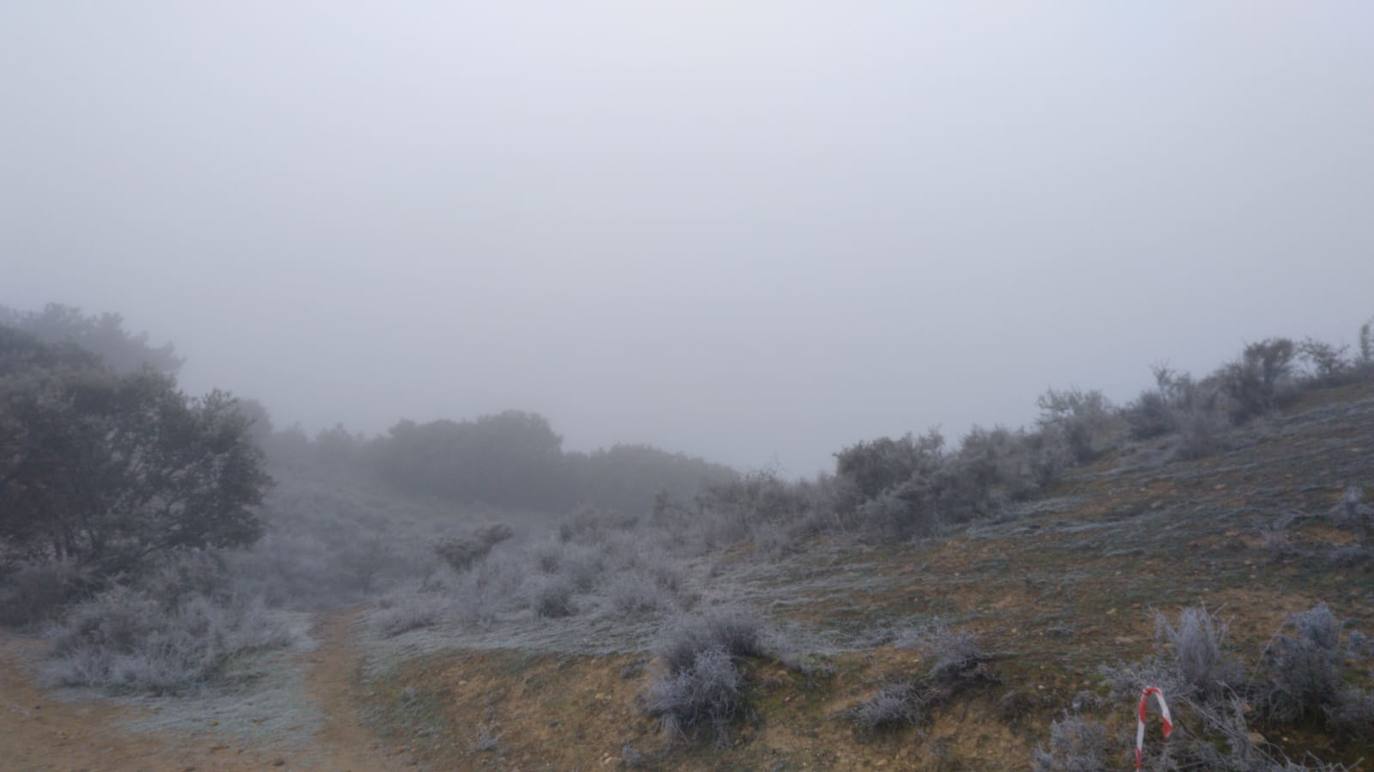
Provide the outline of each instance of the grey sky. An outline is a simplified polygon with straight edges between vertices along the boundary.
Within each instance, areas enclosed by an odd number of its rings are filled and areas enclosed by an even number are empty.
[[[76,3],[16,0],[0,6],[0,304],[29,308],[51,300],[114,311],[190,356],[183,382],[193,392],[217,385],[264,400],[279,421],[380,431],[398,418],[464,417],[514,406],[546,413],[574,448],[641,440],[753,468],[776,462],[793,474],[824,468],[840,445],[939,423],[956,436],[973,422],[1020,424],[1034,416],[1034,397],[1048,385],[1099,386],[1123,400],[1147,383],[1152,360],[1206,370],[1250,340],[1277,333],[1348,341],[1374,303],[1374,3],[1213,3],[405,2]]]

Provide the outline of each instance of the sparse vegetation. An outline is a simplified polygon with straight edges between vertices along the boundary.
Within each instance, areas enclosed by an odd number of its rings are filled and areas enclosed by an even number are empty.
[[[978,685],[995,682],[996,678],[988,667],[988,657],[973,634],[953,630],[943,623],[936,621],[928,625],[898,634],[896,646],[919,649],[930,664],[925,673],[912,677],[891,681],[880,687],[876,693],[844,712],[843,716],[865,733],[919,725],[929,720],[933,711],[966,690]]]
[[[1105,727],[1097,722],[1077,716],[1067,716],[1051,723],[1048,746],[1040,746],[1035,750],[1032,767],[1037,772],[1095,772],[1109,767],[1108,738]]]

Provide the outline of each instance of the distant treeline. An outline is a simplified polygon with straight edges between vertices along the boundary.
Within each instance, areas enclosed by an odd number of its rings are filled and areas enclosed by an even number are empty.
[[[513,410],[469,420],[401,421],[382,436],[371,438],[351,433],[341,426],[321,432],[312,439],[296,427],[272,433],[262,439],[271,459],[285,463],[310,463],[328,468],[373,474],[404,492],[447,499],[463,505],[529,509],[559,512],[585,506],[631,513],[647,512],[660,492],[675,497],[692,497],[705,486],[732,481],[737,475],[730,467],[640,444],[621,444],[588,453],[562,450],[562,439],[542,415]]]
[[[353,433],[340,425],[311,437],[297,427],[275,430],[268,411],[254,399],[238,398],[237,410],[249,423],[249,433],[266,454],[274,474],[291,473],[291,469],[374,475],[405,493],[442,498],[463,506],[483,506],[563,512],[585,506],[637,514],[649,510],[659,493],[687,499],[707,486],[732,481],[737,473],[728,467],[646,445],[625,444],[586,453],[562,450],[562,440],[542,415],[512,410],[471,420],[400,421],[385,436],[371,437]],[[0,307],[0,325],[48,346],[51,352],[71,351],[94,355],[89,364],[119,378],[151,371],[163,376],[165,389],[171,389],[182,362],[171,345],[151,346],[146,335],[127,332],[119,314],[88,315],[73,307],[51,303],[39,312],[23,312]]]

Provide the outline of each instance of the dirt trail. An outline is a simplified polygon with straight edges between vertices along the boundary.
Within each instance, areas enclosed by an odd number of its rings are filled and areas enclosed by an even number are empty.
[[[361,724],[352,691],[360,659],[349,638],[356,613],[325,616],[316,629],[322,645],[303,657],[309,699],[316,702],[325,717],[324,725],[306,746],[285,750],[269,748],[272,738],[252,739],[168,732],[131,732],[126,724],[144,713],[140,709],[104,700],[69,702],[55,700],[35,685],[26,663],[33,662],[42,643],[18,638],[0,638],[0,768],[19,770],[208,770],[321,769],[360,772],[407,767],[408,758],[392,754]]]

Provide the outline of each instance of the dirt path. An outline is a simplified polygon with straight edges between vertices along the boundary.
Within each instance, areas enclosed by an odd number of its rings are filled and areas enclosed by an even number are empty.
[[[303,657],[308,696],[324,713],[326,721],[307,746],[283,751],[270,748],[271,738],[251,739],[166,732],[130,732],[127,723],[143,714],[140,709],[104,700],[69,702],[55,700],[35,685],[26,663],[33,662],[43,644],[32,640],[0,637],[0,768],[19,770],[177,770],[322,769],[359,772],[407,767],[409,761],[403,754],[391,755],[361,723],[352,691],[361,659],[349,640],[356,612],[325,617],[316,627],[321,646]]]

